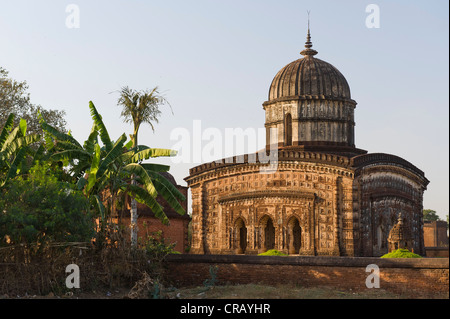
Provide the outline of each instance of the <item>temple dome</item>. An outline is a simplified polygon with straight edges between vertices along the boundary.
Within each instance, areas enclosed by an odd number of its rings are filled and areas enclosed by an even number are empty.
[[[309,29],[305,48],[301,53],[304,57],[290,63],[281,69],[274,78],[271,84],[267,103],[290,100],[307,99],[318,99],[351,100],[350,89],[346,79],[339,70],[329,63],[314,57],[318,52],[310,48],[313,47],[310,39]]]
[[[324,99],[342,99],[347,100],[351,99],[350,90],[348,83],[342,73],[332,65],[322,60],[309,56],[297,60],[290,63],[280,70],[274,78],[270,87],[269,94],[269,101],[295,99],[299,97],[313,97]]]

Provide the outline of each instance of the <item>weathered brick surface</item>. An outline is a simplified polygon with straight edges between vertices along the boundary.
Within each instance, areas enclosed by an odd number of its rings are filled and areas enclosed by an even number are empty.
[[[426,258],[427,257],[440,257],[449,258],[449,248],[448,246],[446,247],[425,247]]]
[[[167,264],[169,279],[178,286],[202,285],[204,280],[210,278],[209,270],[210,266],[218,265],[218,275],[219,285],[228,283],[237,284],[260,283],[272,285],[283,284],[292,284],[304,287],[331,287],[341,289],[351,289],[355,291],[368,290],[365,283],[367,277],[370,273],[365,271],[368,264],[377,264],[380,269],[380,288],[397,293],[406,293],[412,297],[429,297],[448,292],[449,286],[449,259],[435,258],[399,260],[372,258],[326,257],[279,257],[273,256],[267,257],[257,256],[205,255],[201,256],[185,255],[169,256]]]
[[[174,218],[170,219],[170,225],[163,225],[159,219],[153,217],[147,216],[140,216],[138,219],[138,238],[145,240],[147,236],[151,235],[156,232],[160,232],[166,243],[175,244],[174,250],[179,252],[184,253],[188,245],[188,227],[189,219],[185,218]],[[130,223],[130,219],[126,217],[127,218],[122,218],[122,224],[128,226]]]
[[[424,224],[424,241],[425,247],[448,247],[449,241],[447,234],[447,225],[445,221],[435,221],[431,222],[427,220]]]

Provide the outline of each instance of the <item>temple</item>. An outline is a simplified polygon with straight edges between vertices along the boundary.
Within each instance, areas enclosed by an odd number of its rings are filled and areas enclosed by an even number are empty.
[[[423,217],[423,194],[429,182],[422,171],[406,160],[395,155],[380,153],[371,153],[355,147],[354,114],[357,103],[351,97],[350,88],[343,74],[331,64],[317,58],[318,52],[312,48],[309,26],[305,48],[301,53],[302,57],[286,65],[275,76],[270,86],[267,101],[263,103],[266,133],[266,151],[276,149],[276,171],[269,172],[262,170],[268,163],[261,160],[261,153],[244,155],[203,164],[190,169],[190,174],[185,179],[192,192],[192,237],[191,254],[256,254],[272,249],[295,255],[375,256],[381,256],[389,251],[388,239],[391,229],[396,225],[401,213],[402,226],[410,235],[407,246],[419,254],[424,254]]]

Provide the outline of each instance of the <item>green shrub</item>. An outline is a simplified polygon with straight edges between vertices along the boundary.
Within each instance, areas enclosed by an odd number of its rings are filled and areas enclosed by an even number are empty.
[[[166,239],[162,235],[162,231],[157,231],[150,234],[145,238],[141,240],[143,249],[145,250],[147,254],[153,261],[158,262],[162,262],[166,256],[170,254],[174,254],[179,253],[174,250],[174,247],[177,245],[174,243],[166,242]]]
[[[92,218],[88,213],[88,202],[81,192],[76,189],[72,184],[59,181],[55,175],[59,174],[46,165],[38,164],[31,168],[28,174],[18,177],[10,182],[0,194],[0,246],[16,244],[37,244],[42,247],[51,242],[63,242],[90,241],[94,234],[95,226]]]
[[[419,255],[411,252],[407,249],[398,249],[382,256],[380,257],[383,258],[423,258]]]
[[[287,254],[285,254],[277,250],[273,249],[269,250],[263,253],[258,254],[258,256],[287,256]]]

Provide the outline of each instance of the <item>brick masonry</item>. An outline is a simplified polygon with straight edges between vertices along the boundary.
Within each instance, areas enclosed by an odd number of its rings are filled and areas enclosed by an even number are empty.
[[[283,284],[292,284],[304,287],[327,287],[357,291],[367,290],[366,279],[372,272],[366,272],[366,267],[371,264],[377,265],[380,270],[380,288],[396,293],[406,293],[413,298],[426,298],[448,294],[449,288],[449,259],[443,258],[401,259],[385,259],[366,257],[277,256],[207,255],[172,255],[167,258],[167,277],[176,286],[187,286],[202,285],[204,280],[210,278],[209,270],[211,266],[218,266],[218,284],[240,284],[259,283],[272,285]]]
[[[153,233],[161,232],[161,235],[164,239],[165,243],[170,244],[175,244],[173,249],[178,252],[183,253],[185,252],[189,245],[188,240],[188,226],[190,219],[188,218],[174,218],[170,219],[170,225],[163,225],[159,219],[149,216],[144,215],[138,218],[138,236],[139,240],[145,241],[148,236],[153,236]],[[122,219],[122,224],[129,226],[130,222],[130,218],[126,217]]]
[[[432,222],[428,221],[424,221],[424,241],[425,247],[448,247],[449,241],[447,234],[447,223],[444,221],[434,221]]]

